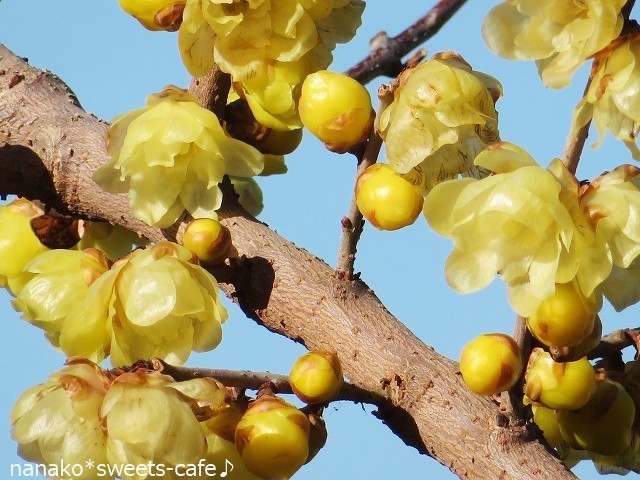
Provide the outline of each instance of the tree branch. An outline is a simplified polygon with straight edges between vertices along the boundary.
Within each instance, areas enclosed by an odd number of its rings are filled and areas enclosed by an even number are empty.
[[[152,358],[149,363],[154,370],[170,376],[177,381],[191,380],[195,378],[210,377],[215,379],[226,386],[254,390],[259,390],[264,384],[269,383],[274,385],[278,393],[287,394],[294,394],[293,390],[289,382],[289,376],[268,372],[243,371],[223,369],[213,369],[194,367],[173,366],[158,358]],[[366,403],[383,407],[386,406],[386,398],[374,395],[369,392],[349,383],[345,382],[340,392],[330,401],[350,401],[356,403]]]
[[[598,345],[589,353],[588,359],[605,358],[620,353],[623,349],[636,344],[636,351],[640,346],[640,327],[637,328],[617,330],[603,337]]]
[[[226,202],[218,213],[230,231],[242,263],[235,283],[220,284],[248,316],[273,331],[305,344],[309,349],[331,349],[338,355],[346,375],[354,385],[386,399],[387,405],[377,414],[405,442],[434,457],[462,478],[485,479],[505,478],[572,479],[577,478],[523,427],[495,425],[496,405],[489,399],[474,395],[463,385],[456,363],[443,357],[422,342],[386,310],[371,290],[361,281],[346,282],[336,280],[332,269],[319,259],[289,242],[233,204]],[[89,115],[70,99],[68,88],[54,76],[31,67],[7,49],[0,45],[0,69],[8,73],[0,79],[0,147],[0,177],[8,188],[0,194],[28,194],[35,191],[44,203],[66,205],[68,211],[87,218],[100,218],[126,227],[154,241],[173,237],[177,228],[162,231],[145,225],[131,215],[127,196],[104,193],[91,180],[92,173],[108,160],[104,138],[106,124]],[[17,147],[28,149],[38,156],[51,178],[40,190],[22,175],[5,176],[23,170],[12,166],[21,158],[5,154]],[[6,78],[21,74],[24,79],[12,87]]]
[[[412,25],[395,37],[389,38],[385,32],[378,33],[370,42],[371,52],[361,61],[344,73],[365,84],[379,76],[395,77],[403,70],[404,66],[401,59],[417,47],[436,34],[445,23],[465,4],[467,0],[441,0],[424,15]]]

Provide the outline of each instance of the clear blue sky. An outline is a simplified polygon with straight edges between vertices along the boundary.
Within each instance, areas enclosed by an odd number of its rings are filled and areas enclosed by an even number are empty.
[[[0,0],[0,42],[35,65],[55,72],[74,90],[85,109],[106,120],[143,105],[145,97],[169,84],[187,87],[189,79],[179,59],[174,34],[148,32],[120,10],[116,0],[100,1],[72,0],[59,1]],[[400,232],[379,232],[368,226],[358,249],[357,269],[391,311],[423,340],[445,355],[456,359],[463,344],[480,333],[495,331],[511,333],[514,315],[507,304],[504,285],[498,280],[482,292],[466,296],[457,295],[445,285],[442,273],[445,258],[451,249],[450,241],[433,234],[421,217],[416,224]],[[542,164],[561,154],[570,125],[572,109],[580,97],[588,72],[585,67],[574,78],[571,88],[556,92],[543,88],[531,62],[509,62],[493,56],[485,47],[479,32],[482,17],[497,1],[471,1],[425,47],[430,54],[445,50],[458,50],[475,69],[494,75],[504,84],[505,97],[498,102],[502,138],[524,147]],[[289,174],[261,180],[266,206],[261,218],[284,236],[335,265],[342,216],[346,213],[353,186],[354,159],[329,153],[308,134],[301,148],[288,158]],[[332,404],[325,415],[330,435],[327,447],[294,477],[298,480],[365,478],[376,480],[404,478],[455,478],[446,468],[406,447],[370,414],[370,409],[345,403]],[[0,360],[3,366],[3,394],[0,398],[0,478],[9,478],[9,464],[21,463],[9,434],[9,414],[12,404],[22,392],[62,366],[65,357],[48,346],[40,330],[21,321],[10,306],[7,294],[0,292],[0,320],[4,326],[0,341]],[[189,365],[287,372],[302,348],[255,325],[230,305],[230,320],[225,324],[223,345],[211,353],[192,355]],[[390,15],[389,2],[369,1],[360,31],[353,42],[336,50],[333,70],[343,71],[367,54],[369,38],[382,29],[394,36],[436,1],[424,2],[398,2]],[[578,175],[587,179],[619,164],[633,162],[626,149],[609,135],[600,150],[586,150]],[[602,315],[605,331],[637,325],[637,305],[620,316],[607,307]],[[583,479],[598,478],[592,465],[585,464],[576,471]],[[384,80],[379,78],[371,84],[373,90]]]

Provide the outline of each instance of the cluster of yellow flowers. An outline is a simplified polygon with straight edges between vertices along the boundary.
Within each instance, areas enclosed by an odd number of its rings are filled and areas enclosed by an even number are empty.
[[[241,177],[250,177],[261,173],[265,161],[258,150],[227,135],[212,112],[199,106],[193,97],[185,91],[175,87],[167,87],[163,92],[149,96],[147,100],[148,106],[123,115],[115,119],[108,132],[107,150],[112,158],[94,174],[94,181],[107,191],[119,193],[128,192],[134,215],[148,224],[163,227],[171,226],[186,211],[195,217],[217,218],[216,211],[221,205],[222,195],[218,186],[225,174]]]
[[[512,59],[536,60],[539,73],[545,85],[554,88],[560,88],[568,85],[573,74],[588,58],[605,47],[621,33],[623,25],[621,10],[627,0],[592,0],[570,1],[541,0],[534,2],[523,0],[508,0],[493,8],[486,16],[482,28],[483,36],[489,48],[501,56]]]
[[[231,75],[238,91],[248,102],[257,120],[264,125],[281,130],[301,127],[296,105],[300,92],[300,85],[308,74],[327,67],[332,59],[332,51],[337,43],[343,43],[351,39],[361,22],[360,18],[365,5],[363,0],[250,0],[187,0],[178,34],[178,42],[183,61],[190,73],[195,76],[205,75],[215,63],[224,71]]]
[[[468,178],[452,180],[437,185],[426,198],[423,211],[430,225],[436,232],[453,238],[455,247],[446,264],[446,280],[456,291],[468,293],[484,287],[499,273],[507,284],[510,303],[518,314],[527,317],[535,313],[543,300],[554,292],[557,284],[575,281],[583,295],[597,305],[603,292],[618,310],[638,299],[637,282],[624,283],[613,269],[626,270],[640,253],[640,220],[636,213],[640,207],[640,191],[637,178],[640,169],[628,165],[622,166],[582,187],[557,158],[545,169],[540,167],[528,153],[513,144],[499,143],[489,147],[476,157],[476,164],[494,172],[492,176],[479,180]]]
[[[69,360],[66,367],[50,376],[45,383],[30,388],[17,401],[12,412],[12,437],[19,444],[18,452],[26,460],[50,466],[74,466],[73,479],[89,480],[97,477],[132,479],[158,477],[167,479],[188,478],[209,478],[216,475],[228,459],[233,465],[233,474],[238,478],[253,480],[259,478],[246,470],[233,440],[233,432],[243,413],[227,401],[224,387],[213,379],[203,378],[179,382],[157,372],[139,368],[128,371],[106,371],[86,359],[75,358]]]
[[[164,242],[131,252],[132,232],[119,233],[112,228],[87,224],[89,233],[80,240],[84,250],[49,249],[42,245],[30,226],[30,217],[43,213],[34,205],[23,198],[0,207],[0,285],[6,287],[15,297],[13,307],[22,313],[25,320],[43,329],[48,340],[68,356],[82,356],[98,362],[110,355],[112,364],[119,366],[156,356],[175,364],[184,364],[192,350],[205,351],[215,348],[221,341],[221,324],[227,319],[227,311],[221,304],[216,279],[198,264],[197,257],[185,247],[169,242]],[[113,263],[98,245],[112,252],[128,250],[129,254]]]
[[[499,140],[495,103],[502,93],[502,87],[496,79],[480,72],[473,71],[470,65],[459,55],[453,52],[444,52],[413,68],[405,70],[398,79],[399,85],[394,94],[394,100],[381,114],[379,131],[385,141],[387,160],[393,169],[403,174],[426,193],[439,182],[462,175],[479,177],[489,173],[473,164],[474,157],[489,144]]]

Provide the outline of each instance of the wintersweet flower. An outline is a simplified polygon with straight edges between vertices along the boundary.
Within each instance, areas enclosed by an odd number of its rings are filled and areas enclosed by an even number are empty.
[[[492,77],[472,70],[471,66],[455,52],[444,52],[413,68],[404,71],[399,78],[399,86],[394,94],[394,100],[383,112],[380,122],[380,133],[385,141],[388,162],[397,172],[411,175],[413,183],[420,184],[426,192],[441,181],[463,175],[482,175],[480,169],[473,164],[474,157],[489,144],[499,140],[495,102],[501,96],[502,88],[498,81]]]
[[[119,225],[112,225],[107,222],[98,222],[88,221],[83,223],[83,230],[81,238],[75,248],[80,249],[92,248],[97,249],[105,253],[110,260],[115,260],[130,253],[134,246],[147,244],[148,242],[140,237],[135,233]]]
[[[109,381],[102,370],[96,365],[83,359],[72,359],[65,368],[50,376],[46,382],[31,388],[22,394],[14,406],[11,415],[12,437],[18,444],[18,454],[26,460],[40,464],[61,466],[62,461],[67,465],[85,465],[85,461],[92,461],[96,464],[107,464],[107,437],[99,418],[99,411],[107,390]],[[80,475],[76,469],[73,477],[82,480],[93,480],[96,472],[85,468]]]
[[[327,67],[332,59],[331,52],[337,43],[347,42],[355,35],[365,3],[360,0],[322,0],[312,1],[284,0],[277,2],[262,0],[247,2],[236,0],[188,0],[183,15],[183,22],[179,30],[178,41],[183,62],[193,76],[204,76],[215,63],[224,71],[231,75],[237,89],[247,100],[258,121],[272,128],[287,129],[300,127],[296,106],[300,83],[310,73]]]
[[[228,313],[221,303],[216,279],[202,267],[192,263],[193,255],[187,248],[168,242],[162,242],[154,246],[135,251],[128,257],[118,262],[94,284],[92,293],[99,299],[107,299],[108,310],[102,310],[103,319],[108,326],[111,337],[110,347],[111,363],[116,366],[130,364],[138,360],[153,357],[159,357],[173,364],[184,364],[191,351],[209,351],[220,343],[222,336],[221,324],[227,319]],[[69,335],[68,342],[91,342],[93,332],[82,327],[79,316],[75,340]]]
[[[32,259],[25,267],[24,273],[28,280],[13,302],[14,308],[22,313],[22,318],[44,330],[46,337],[53,346],[60,347],[60,337],[70,328],[66,320],[77,311],[79,305],[85,306],[85,299],[92,284],[109,269],[107,258],[103,253],[95,249],[81,251],[56,249],[43,252]],[[77,345],[66,345],[63,349],[68,356],[86,354],[82,349],[76,350]],[[92,359],[102,359],[91,354]]]
[[[596,54],[592,72],[592,79],[586,94],[576,107],[574,114],[574,130],[580,129],[592,118],[600,138],[593,146],[598,147],[601,143],[608,128],[615,137],[624,142],[631,152],[635,160],[640,160],[640,149],[636,146],[636,141],[640,128],[640,99],[637,94],[640,87],[640,35],[636,34],[622,37],[607,48]]]
[[[94,174],[94,181],[107,191],[119,193],[129,192],[131,206],[135,216],[148,224],[160,227],[170,226],[186,211],[195,217],[217,218],[216,211],[221,206],[222,194],[218,186],[225,174],[247,177],[259,174],[263,167],[263,157],[255,148],[227,136],[215,115],[210,111],[199,106],[191,95],[183,90],[169,86],[162,93],[150,95],[147,100],[148,106],[123,115],[117,118],[109,129],[107,147],[111,159]]]
[[[38,254],[47,250],[34,233],[30,225],[30,219],[43,214],[43,211],[27,199],[17,198],[8,204],[0,206],[0,287],[7,287],[15,296],[27,280],[21,272],[28,261]]]
[[[166,467],[166,473],[162,478],[173,479],[180,478],[172,473],[176,465],[197,464],[207,451],[205,435],[186,397],[173,387],[175,383],[170,377],[154,372],[138,369],[118,376],[110,386],[105,396],[100,409],[100,418],[108,432],[107,443],[108,462],[113,465],[146,465],[153,464]],[[142,480],[148,476],[124,474],[123,478],[129,480]]]
[[[583,189],[580,200],[583,209],[595,228],[595,234],[607,247],[614,268],[600,288],[615,308],[619,311],[640,300],[640,275],[638,258],[640,251],[640,168],[630,165],[623,165],[610,172],[606,173],[595,179]]]
[[[482,33],[488,47],[497,54],[505,58],[516,59],[536,60],[539,73],[545,85],[552,88],[561,88],[568,85],[574,72],[588,58],[605,47],[620,34],[623,24],[623,18],[620,12],[627,0],[592,0],[570,1],[541,0],[536,2],[524,0],[508,0],[493,8],[484,19]]]

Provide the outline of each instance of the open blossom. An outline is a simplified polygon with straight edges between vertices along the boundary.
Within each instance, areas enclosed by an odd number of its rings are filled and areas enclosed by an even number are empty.
[[[43,252],[32,259],[25,267],[24,274],[29,279],[20,291],[13,303],[15,309],[22,312],[23,319],[43,329],[47,338],[52,345],[60,348],[60,336],[70,330],[66,320],[77,311],[79,305],[85,306],[85,299],[92,284],[109,269],[106,256],[98,250],[92,249],[85,251],[55,249]],[[85,353],[80,351],[73,351],[74,345],[70,345],[64,350],[69,356]]]
[[[446,263],[445,276],[452,288],[463,293],[475,291],[489,284],[498,272],[507,285],[510,303],[518,314],[527,317],[534,313],[542,301],[554,292],[556,284],[574,281],[584,295],[597,305],[603,292],[619,310],[638,299],[638,280],[622,283],[638,272],[633,262],[640,254],[640,192],[636,178],[640,170],[626,165],[596,179],[587,187],[582,187],[558,159],[553,160],[547,169],[542,168],[523,150],[511,144],[501,143],[489,147],[476,158],[476,164],[494,172],[490,177],[479,180],[469,178],[447,181],[436,186],[425,199],[424,212],[431,227],[437,232],[454,239],[454,249]]]
[[[607,129],[611,131],[615,137],[624,142],[631,152],[635,160],[640,160],[640,151],[636,144],[637,137],[640,130],[640,98],[637,93],[640,88],[640,35],[636,34],[622,37],[608,48],[596,54],[592,74],[592,79],[586,94],[577,106],[574,115],[574,129],[582,128],[592,118],[601,139],[594,145],[599,146],[603,139]]]
[[[483,172],[472,162],[477,154],[489,144],[499,140],[495,102],[502,94],[502,87],[496,79],[472,69],[459,55],[453,52],[444,52],[411,69],[406,70],[399,76],[399,86],[394,93],[394,100],[383,112],[380,122],[380,134],[385,141],[388,163],[399,173],[408,174],[412,183],[419,184],[428,192],[435,184],[462,174],[477,176]]]
[[[243,1],[237,0],[188,0],[184,11],[178,39],[182,59],[190,73],[195,76],[205,75],[215,62],[224,71],[231,75],[238,91],[247,99],[256,118],[262,124],[281,130],[300,127],[296,107],[300,84],[308,74],[327,67],[332,60],[332,51],[337,43],[343,43],[352,39],[359,24],[365,2],[358,0],[281,0],[276,2],[268,0]]]
[[[638,260],[640,253],[640,169],[630,165],[623,165],[610,172],[606,173],[595,179],[583,190],[580,201],[586,214],[595,226],[595,232],[600,241],[607,244],[613,266],[612,272],[599,288],[615,308],[619,311],[640,300],[640,264]]]
[[[207,447],[204,433],[187,399],[174,387],[176,383],[170,377],[154,372],[143,370],[135,370],[120,375],[113,381],[106,394],[100,408],[101,421],[105,424],[108,433],[107,442],[108,462],[113,465],[145,465],[151,463],[167,467],[165,474],[161,477],[170,480],[181,478],[172,472],[176,465],[196,464],[205,455]],[[143,474],[124,474],[123,478],[129,480],[143,480],[154,476],[142,470]]]
[[[620,12],[627,0],[592,0],[570,1],[540,0],[535,2],[524,0],[508,0],[493,8],[485,17],[482,28],[482,34],[489,48],[500,56],[511,59],[524,59],[536,61],[539,73],[545,85],[552,88],[561,88],[568,85],[573,74],[587,58],[604,48],[620,34],[624,21]]]
[[[217,282],[213,276],[199,265],[192,263],[194,256],[187,248],[168,242],[162,242],[156,245],[135,251],[108,268],[103,255],[67,250],[52,250],[39,255],[27,267],[27,272],[31,277],[14,302],[14,306],[22,312],[25,319],[44,330],[49,341],[69,356],[82,356],[98,362],[111,355],[111,364],[119,366],[156,356],[175,364],[184,364],[192,350],[207,351],[216,347],[222,339],[221,325],[227,318],[227,312],[220,302]]]
[[[11,436],[18,444],[18,454],[27,461],[49,465],[59,465],[63,462],[68,465],[85,465],[85,461],[92,461],[96,464],[107,464],[107,437],[99,417],[99,410],[107,391],[109,380],[98,366],[82,359],[74,359],[67,367],[51,375],[45,383],[33,387],[24,392],[14,405],[11,416],[12,429]],[[80,476],[72,477],[79,480],[95,480],[95,471],[86,468]],[[70,478],[62,475],[56,478]]]
[[[227,136],[215,115],[210,111],[199,106],[190,94],[175,87],[167,87],[163,92],[149,96],[147,100],[148,106],[118,117],[109,129],[107,147],[111,159],[94,174],[94,181],[107,191],[119,193],[129,192],[133,214],[138,218],[151,225],[162,227],[170,226],[186,211],[198,218],[217,218],[216,210],[221,206],[222,194],[218,185],[226,174],[247,177],[259,174],[264,166],[263,156],[253,147]]]

